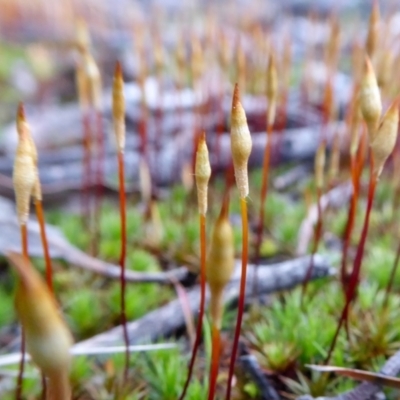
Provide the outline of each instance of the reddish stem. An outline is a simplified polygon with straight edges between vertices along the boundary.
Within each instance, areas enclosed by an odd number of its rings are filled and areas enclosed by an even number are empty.
[[[29,259],[28,250],[28,241],[27,226],[26,224],[22,224],[20,227],[21,240],[22,246],[22,253],[24,257],[28,260]]]
[[[126,270],[125,266],[127,238],[126,219],[126,203],[125,188],[124,165],[124,153],[120,150],[118,153],[119,183],[120,216],[121,218],[121,251],[119,263],[121,270],[120,278],[121,292],[121,301],[120,305],[121,309],[121,325],[122,323],[124,341],[126,348],[125,356],[124,379],[124,385],[126,384],[128,376],[129,362],[129,339],[127,327],[126,306],[126,279],[125,274]]]
[[[342,240],[343,242],[343,248],[341,270],[341,280],[344,293],[346,295],[347,285],[347,280],[346,271],[348,251],[350,239],[354,224],[357,208],[360,186],[360,179],[365,157],[365,132],[363,132],[356,157],[352,156],[351,159],[351,174],[353,189],[347,222],[346,225]]]
[[[400,258],[400,243],[399,243],[396,254],[394,262],[392,267],[391,272],[388,283],[386,288],[384,301],[383,303],[383,307],[384,311],[386,309],[388,305],[388,301],[390,293],[391,292],[399,262]]]
[[[90,210],[89,197],[88,192],[91,182],[91,138],[90,119],[90,115],[87,110],[82,114],[83,136],[83,148],[84,152],[83,157],[83,171],[82,194],[82,219],[86,228],[89,229]]]
[[[268,192],[269,170],[271,154],[272,144],[272,124],[268,124],[267,131],[267,143],[264,150],[262,181],[261,195],[260,197],[259,222],[255,246],[255,258],[256,272],[254,276],[254,281],[253,283],[255,292],[257,288],[257,277],[258,267],[260,256],[260,252],[263,234],[264,228],[265,204]]]
[[[314,233],[314,238],[313,245],[310,262],[302,287],[301,304],[303,304],[305,295],[306,294],[307,286],[311,277],[314,266],[314,257],[318,249],[319,243],[321,238],[322,230],[322,215],[321,200],[322,192],[320,186],[317,189],[317,221]]]
[[[197,326],[195,342],[193,348],[187,377],[182,394],[179,398],[179,400],[183,400],[190,382],[199,345],[202,331],[202,327],[205,305],[206,277],[206,236],[205,221],[206,223],[205,215],[201,214],[199,215],[200,231],[200,274],[201,293],[200,302],[200,306],[198,322]]]
[[[226,396],[226,400],[230,400],[231,395],[232,381],[239,340],[245,301],[246,281],[247,272],[248,252],[248,227],[247,204],[245,198],[241,198],[242,231],[242,261],[241,270],[240,291],[238,303],[238,311],[232,351],[230,361],[228,379]]]
[[[354,224],[357,206],[358,201],[359,187],[359,178],[356,167],[354,157],[351,157],[351,173],[353,189],[350,206],[348,212],[348,216],[345,228],[342,239],[343,245],[342,257],[341,266],[341,281],[344,292],[346,292],[346,271],[348,251],[350,239]]]
[[[45,226],[45,222],[42,204],[41,200],[36,200],[35,204],[37,216],[40,228],[40,233],[44,254],[46,269],[46,280],[49,290],[54,294],[53,286],[52,271],[52,265],[48,245],[46,231]]]
[[[358,286],[361,267],[364,250],[369,224],[370,215],[372,207],[377,180],[377,176],[372,173],[373,169],[373,159],[371,159],[371,175],[369,185],[367,208],[360,240],[357,250],[352,273],[350,277],[348,288],[346,292],[345,306],[344,307],[332,342],[328,354],[325,364],[329,363],[331,355],[335,347],[340,330],[345,320],[347,321],[351,301],[354,299]]]
[[[212,328],[212,355],[210,371],[209,385],[209,389],[208,400],[213,400],[215,396],[216,386],[218,374],[220,354],[221,350],[220,330],[213,325]]]
[[[17,380],[15,396],[16,400],[22,400],[23,379],[25,362],[25,333],[23,327],[21,327],[21,343],[20,347],[21,359],[19,365],[18,375]],[[21,224],[20,227],[21,242],[22,252],[23,257],[27,260],[29,259],[28,250],[28,239],[27,228],[26,224]]]
[[[141,112],[141,118],[139,122],[140,147],[140,151],[147,163],[147,157],[147,117],[146,106],[144,101],[142,101]]]
[[[101,239],[100,224],[101,214],[101,208],[104,188],[104,164],[105,154],[103,122],[102,118],[102,114],[100,110],[96,110],[96,130],[98,153],[97,161],[96,166],[96,195],[95,202],[93,234],[94,239],[93,248],[94,255],[96,255],[98,251],[99,244]]]

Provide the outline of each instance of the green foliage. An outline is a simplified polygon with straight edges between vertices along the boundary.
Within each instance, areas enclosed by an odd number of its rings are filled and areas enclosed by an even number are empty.
[[[0,289],[0,305],[1,303],[0,312],[0,327],[3,327],[9,324],[13,321],[14,317],[14,306],[11,294],[8,290],[1,288]]]
[[[179,396],[182,390],[186,378],[187,358],[181,356],[180,351],[178,350],[158,351],[144,354],[142,361],[144,365],[143,373],[149,386],[149,400],[176,400]],[[186,399],[191,400],[206,399],[208,386],[194,377],[187,393]]]

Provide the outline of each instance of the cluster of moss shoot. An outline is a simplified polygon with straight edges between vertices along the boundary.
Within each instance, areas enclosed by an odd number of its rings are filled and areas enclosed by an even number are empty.
[[[82,112],[84,155],[82,191],[82,220],[52,214],[49,220],[60,224],[76,245],[104,258],[119,261],[121,275],[118,287],[104,281],[98,284],[105,305],[111,297],[112,325],[119,320],[122,325],[125,349],[124,358],[116,356],[96,371],[96,366],[78,358],[71,362],[72,335],[61,317],[54,287],[67,286],[74,279],[58,270],[53,280],[52,266],[46,236],[36,150],[22,104],[17,109],[18,144],[13,175],[18,219],[21,231],[21,254],[9,253],[8,257],[19,277],[15,298],[15,307],[22,327],[21,352],[15,399],[23,399],[24,355],[25,348],[43,375],[43,397],[50,399],[71,399],[72,386],[79,386],[93,374],[104,376],[106,394],[114,393],[120,398],[181,399],[216,398],[221,382],[225,383],[225,400],[231,399],[233,389],[250,398],[256,395],[257,389],[237,374],[237,384],[233,383],[240,334],[263,366],[280,375],[282,393],[324,395],[350,387],[351,383],[308,372],[301,368],[306,362],[376,368],[384,358],[392,354],[400,338],[400,330],[391,324],[400,300],[393,292],[400,249],[394,261],[382,257],[387,247],[393,245],[393,217],[399,213],[395,202],[385,214],[384,194],[396,195],[399,190],[384,182],[377,185],[385,164],[395,148],[399,121],[399,99],[393,100],[383,115],[381,95],[389,96],[388,77],[382,75],[383,55],[378,52],[379,34],[379,5],[374,2],[363,58],[363,72],[354,66],[354,93],[346,118],[352,191],[349,209],[336,211],[322,209],[322,198],[327,186],[331,189],[348,176],[340,162],[342,134],[336,132],[332,141],[327,134],[327,124],[337,119],[332,83],[338,60],[340,30],[336,18],[331,19],[331,36],[328,42],[325,60],[328,76],[322,103],[323,125],[315,158],[315,174],[305,191],[316,190],[317,216],[311,248],[311,260],[301,288],[284,295],[283,301],[274,298],[271,308],[256,307],[249,315],[242,330],[249,249],[249,217],[255,220],[254,245],[250,252],[257,267],[262,256],[293,252],[297,229],[305,210],[302,204],[287,204],[287,210],[283,212],[282,202],[288,201],[280,195],[268,192],[270,173],[271,157],[279,144],[273,137],[278,121],[285,128],[291,56],[289,39],[285,40],[282,58],[278,61],[277,51],[270,45],[265,78],[268,106],[266,116],[266,142],[262,170],[248,175],[247,163],[253,146],[244,108],[240,101],[239,88],[245,91],[248,77],[246,58],[239,40],[236,50],[236,71],[230,122],[232,164],[227,170],[225,182],[217,181],[209,194],[209,184],[212,173],[205,133],[201,133],[201,114],[207,110],[195,109],[199,121],[193,132],[194,153],[192,166],[183,166],[183,188],[174,188],[165,204],[152,200],[152,185],[147,156],[146,101],[142,102],[143,117],[139,127],[141,159],[140,164],[141,195],[146,207],[144,217],[126,201],[124,168],[125,116],[124,84],[121,65],[116,63],[112,95],[113,129],[116,137],[119,187],[119,218],[111,207],[102,204],[103,163],[104,153],[100,72],[90,51],[90,40],[84,23],[79,21],[75,45],[79,55],[76,70],[77,89]],[[127,320],[145,313],[146,309],[139,303],[152,292],[147,285],[139,285],[128,292],[125,277],[127,265],[148,270],[150,263],[157,268],[157,257],[163,256],[191,265],[199,272],[201,294],[194,342],[186,377],[182,372],[186,367],[186,360],[179,352],[155,353],[142,358],[130,353]],[[237,315],[226,380],[218,379],[222,352],[227,345],[221,338],[221,330],[232,329],[232,312],[224,313],[223,294],[235,268],[236,247],[241,242],[241,276]],[[315,253],[324,247],[323,234],[328,226],[343,242],[339,282],[311,282]],[[27,227],[31,198],[35,204],[45,260],[46,284],[30,261]],[[83,337],[93,334],[104,315],[83,307],[91,304],[94,294],[89,290],[78,295],[74,336]],[[191,40],[190,74],[194,89],[204,69],[203,46],[194,35]],[[206,218],[209,196],[223,200],[207,246]],[[157,80],[161,81],[164,67],[162,43],[156,34],[155,60]],[[369,164],[369,182],[365,215],[359,206],[365,163]],[[188,168],[193,168],[197,194],[198,219],[190,206],[185,207],[192,185]],[[179,42],[175,53],[181,78],[185,75],[186,54],[184,44]],[[371,221],[376,227],[378,218],[388,227],[387,232],[372,229],[368,258],[362,263]],[[203,338],[207,367],[196,368],[196,357]],[[143,90],[147,71],[144,56],[138,80]],[[233,227],[229,217],[230,211],[241,215],[241,227]],[[82,221],[88,233],[80,241],[74,230]],[[231,56],[221,51],[220,64],[230,70]],[[206,285],[210,291],[209,322],[205,317]],[[88,188],[93,185],[97,188],[95,205],[90,204]],[[233,172],[240,201],[231,201],[233,180]],[[309,82],[305,79],[301,95],[306,99],[310,96]],[[361,266],[371,279],[361,286]],[[254,198],[247,210],[250,187],[255,187]],[[172,291],[165,289],[162,301],[172,297]],[[95,398],[102,398],[100,388],[91,392]],[[351,246],[356,245],[355,258],[351,260]],[[138,40],[138,53],[143,54],[142,41]],[[330,145],[330,159],[326,162],[326,149]],[[83,314],[93,321],[85,326]],[[395,149],[394,164],[398,164],[399,154]],[[162,123],[161,106],[156,119]],[[372,209],[377,194],[377,212]],[[390,262],[392,271],[382,271]],[[96,284],[93,279],[87,278],[86,284]],[[216,148],[219,157],[219,129]],[[215,207],[211,207],[211,217],[215,218]],[[186,222],[183,234],[181,225],[183,218]],[[69,315],[75,315],[72,303]],[[178,89],[186,83],[178,81]],[[120,363],[123,371],[118,379]],[[255,29],[255,39],[261,34]],[[293,380],[293,370],[299,379]]]

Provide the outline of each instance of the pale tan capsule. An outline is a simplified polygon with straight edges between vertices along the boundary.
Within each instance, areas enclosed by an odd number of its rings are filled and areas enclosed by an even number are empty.
[[[269,57],[267,72],[267,86],[266,93],[268,101],[267,124],[269,125],[273,125],[275,121],[277,100],[278,96],[278,77],[276,65],[275,54],[272,48]]]
[[[119,62],[116,63],[113,83],[112,96],[112,109],[114,130],[117,144],[118,152],[124,152],[125,144],[125,106],[124,89],[124,85],[121,66]]]
[[[198,36],[192,34],[191,39],[191,67],[194,80],[192,81],[195,82],[201,76],[204,70],[204,59],[202,46]]]
[[[165,62],[164,52],[162,42],[159,36],[159,35],[156,34],[153,41],[153,46],[154,62],[157,75],[160,76],[164,68]]]
[[[363,72],[363,67],[364,49],[362,45],[359,41],[355,40],[353,44],[351,53],[352,65],[353,78],[356,84],[360,82],[362,78]]]
[[[390,82],[392,77],[392,73],[394,58],[392,50],[388,49],[384,49],[380,54],[378,62],[377,73],[377,81],[379,86],[384,90]]]
[[[233,160],[236,182],[241,198],[247,197],[249,193],[249,187],[247,166],[252,147],[252,142],[250,132],[247,123],[246,115],[239,99],[239,89],[236,83],[233,96],[231,116],[231,151]]]
[[[151,196],[152,188],[152,183],[150,171],[147,163],[145,159],[146,158],[141,158],[139,162],[139,182],[141,197],[144,203],[146,203],[150,200]]]
[[[38,156],[37,149],[32,137],[30,127],[27,121],[26,121],[24,109],[22,104],[20,104],[17,115],[17,130],[20,136],[26,134],[31,146],[31,152],[35,169],[36,177],[34,186],[32,192],[32,197],[37,201],[42,201],[42,194],[38,168]]]
[[[208,257],[206,267],[206,279],[211,292],[210,309],[210,313],[213,324],[216,328],[220,329],[221,325],[223,310],[223,304],[222,299],[224,288],[231,279],[234,269],[235,259],[233,230],[229,220],[229,199],[225,198],[220,214],[213,229]]]
[[[204,132],[199,141],[196,154],[195,171],[195,176],[197,191],[198,204],[199,214],[205,215],[207,211],[208,199],[208,183],[211,176],[211,167],[209,159],[209,154],[207,146],[205,133]]]
[[[379,124],[379,120],[382,112],[382,106],[380,93],[374,70],[369,58],[366,55],[365,60],[365,64],[364,75],[362,79],[359,93],[360,101],[360,109],[368,128],[370,142],[372,142]]]
[[[229,70],[229,66],[231,62],[232,54],[230,46],[225,34],[224,34],[222,30],[219,35],[220,43],[219,56],[219,60],[221,67],[223,71]]]
[[[38,178],[37,167],[37,153],[30,132],[29,126],[25,119],[23,107],[21,104],[18,109],[17,120],[18,142],[14,164],[13,173],[13,182],[16,200],[17,214],[20,226],[26,224],[29,214],[30,199],[34,189],[35,184]]]
[[[315,177],[316,187],[320,189],[322,189],[324,185],[324,180],[325,158],[325,148],[326,146],[324,141],[322,141],[319,146],[316,153],[314,163]]]
[[[161,246],[164,236],[164,229],[157,202],[154,200],[150,200],[147,206],[144,217],[143,232],[143,242],[147,245],[153,248],[158,248]]]
[[[366,45],[365,45],[368,56],[372,59],[375,55],[379,40],[379,25],[380,15],[378,1],[374,0],[373,5],[370,16],[368,32],[366,40]]]
[[[330,157],[329,168],[328,172],[330,183],[338,177],[340,162],[340,136],[338,130],[335,134],[333,141],[332,146]]]
[[[396,99],[391,105],[383,117],[379,128],[373,140],[370,144],[374,165],[374,174],[377,178],[381,173],[385,162],[392,152],[396,144],[399,119],[399,99]]]
[[[179,36],[175,55],[179,73],[180,75],[179,79],[183,79],[185,73],[186,61],[187,63],[185,43],[182,36]]]
[[[86,80],[87,89],[88,91],[89,103],[97,110],[101,110],[102,85],[101,81],[101,77],[99,69],[93,57],[90,53],[86,51],[82,55],[83,68]]]
[[[50,380],[54,389],[58,388],[57,399],[62,400],[70,399],[70,387],[67,379],[71,361],[70,350],[73,340],[68,328],[62,318],[55,300],[44,281],[28,260],[19,254],[9,252],[7,256],[15,267],[19,280],[15,295],[15,305],[19,320],[24,328],[27,350],[34,362]]]
[[[79,51],[84,52],[89,51],[90,45],[91,45],[91,41],[89,31],[86,23],[83,19],[79,18],[76,23],[75,38],[76,45]]]
[[[17,130],[19,137],[25,136],[31,145],[31,154],[35,165],[37,165],[38,159],[38,155],[37,150],[32,137],[31,132],[30,126],[28,123],[26,119],[24,107],[22,103],[20,103],[18,107],[17,114],[17,118],[16,122]]]

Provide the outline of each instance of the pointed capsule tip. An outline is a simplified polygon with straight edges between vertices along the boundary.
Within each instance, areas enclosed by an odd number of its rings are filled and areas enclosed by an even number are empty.
[[[235,85],[233,95],[232,106],[232,110],[236,108],[240,102],[239,88],[238,83],[235,83]]]
[[[25,111],[24,107],[23,102],[20,102],[18,106],[17,115],[17,120],[20,121],[24,121],[26,119],[25,116]]]
[[[366,74],[373,73],[374,71],[370,58],[367,53],[366,55],[365,53],[364,64],[365,72]]]
[[[206,140],[206,135],[205,131],[203,131],[200,136],[199,141],[200,142],[205,142]]]
[[[229,210],[230,198],[229,191],[227,191],[224,196],[224,197],[221,209],[219,216],[219,220],[227,219],[229,215]]]
[[[269,53],[268,62],[268,68],[275,68],[275,52],[273,48],[271,46],[271,49]]]
[[[115,77],[122,77],[122,67],[120,61],[117,61],[115,65],[115,69],[114,73]]]

